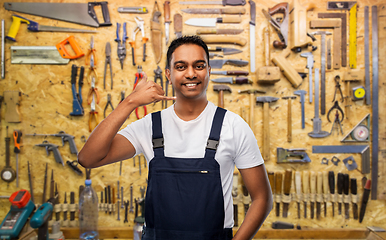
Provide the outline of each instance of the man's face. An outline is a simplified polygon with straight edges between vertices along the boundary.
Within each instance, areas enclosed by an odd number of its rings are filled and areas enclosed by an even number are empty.
[[[184,44],[175,49],[174,53],[172,55],[170,63],[170,70],[166,69],[165,73],[167,77],[171,82],[175,89],[177,98],[195,99],[202,98],[206,98],[206,90],[208,85],[210,73],[210,68],[208,65],[208,61],[205,50],[201,47],[197,45],[193,44]]]

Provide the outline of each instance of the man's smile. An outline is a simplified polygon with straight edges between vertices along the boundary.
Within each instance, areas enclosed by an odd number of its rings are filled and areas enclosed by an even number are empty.
[[[195,83],[189,83],[181,84],[189,88],[194,88],[201,83],[197,82]]]

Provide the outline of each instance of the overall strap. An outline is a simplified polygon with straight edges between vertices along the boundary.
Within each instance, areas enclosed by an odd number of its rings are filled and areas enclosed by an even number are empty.
[[[211,129],[205,152],[205,157],[210,157],[214,158],[219,142],[221,130],[223,122],[223,121],[226,111],[225,109],[218,107],[217,108],[214,117]]]
[[[161,112],[159,111],[151,114],[152,118],[152,133],[153,131],[152,140],[153,148],[155,157],[163,157],[164,155],[164,141],[163,136],[162,129]]]

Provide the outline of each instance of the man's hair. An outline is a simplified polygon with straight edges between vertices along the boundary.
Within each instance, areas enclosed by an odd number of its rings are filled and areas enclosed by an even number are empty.
[[[168,49],[167,53],[167,57],[166,68],[170,69],[170,63],[172,55],[176,49],[177,48],[182,45],[189,44],[193,44],[202,47],[205,51],[207,56],[208,62],[209,60],[209,52],[208,48],[206,44],[202,39],[202,38],[196,35],[193,35],[189,36],[183,36],[179,38],[174,39],[171,43]]]

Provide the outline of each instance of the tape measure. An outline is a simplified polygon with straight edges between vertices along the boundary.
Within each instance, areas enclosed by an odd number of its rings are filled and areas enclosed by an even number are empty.
[[[363,86],[360,86],[356,87],[352,89],[353,93],[353,98],[354,102],[356,100],[360,100],[364,98],[365,96],[365,92],[366,94],[365,88]]]
[[[359,125],[352,131],[351,136],[354,139],[358,141],[365,141],[369,136],[369,130],[367,126],[363,125]]]

